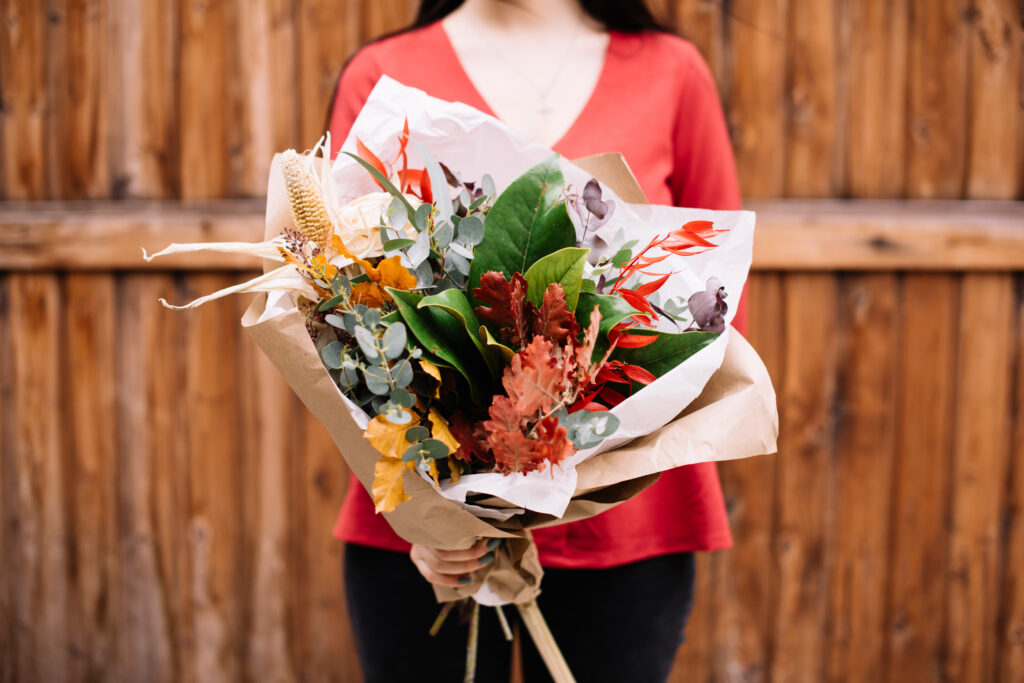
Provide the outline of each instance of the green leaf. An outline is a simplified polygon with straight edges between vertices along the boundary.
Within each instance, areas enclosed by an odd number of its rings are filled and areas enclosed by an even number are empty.
[[[581,293],[592,293],[596,292],[596,283],[592,280],[588,279],[584,279],[581,283]]]
[[[458,320],[462,325],[466,338],[472,342],[487,365],[492,377],[497,377],[502,367],[501,356],[496,350],[488,347],[480,339],[477,333],[481,325],[465,293],[457,289],[449,289],[442,292],[425,297],[418,303],[418,308],[435,307],[445,310]]]
[[[382,187],[403,204],[409,216],[414,215],[415,210],[404,194],[399,191],[386,177],[370,164],[358,156],[349,152],[342,152],[355,160],[369,172]]]
[[[435,306],[429,306],[422,309],[416,308],[423,297],[418,293],[388,288],[407,327],[429,356],[435,356],[461,374],[469,386],[473,402],[480,407],[490,402],[491,396],[488,368],[473,345],[465,337],[463,330],[464,324],[446,310]]]
[[[459,222],[457,234],[459,240],[471,246],[479,244],[484,236],[484,223],[478,216],[468,215]]]
[[[628,262],[632,258],[632,254],[631,250],[627,248],[624,248],[617,251],[611,259],[611,265],[616,268],[620,268]]]
[[[397,251],[398,250],[405,249],[412,246],[417,241],[407,238],[400,238],[389,240],[383,243],[382,247],[385,252]]]
[[[391,392],[389,399],[390,402],[401,408],[410,408],[414,406],[416,399],[410,392],[402,388],[398,388]]]
[[[569,415],[567,419],[561,424],[567,428],[567,436],[576,448],[581,450],[594,447],[599,445],[618,428],[620,421],[616,416],[606,411],[594,411],[580,410]]]
[[[417,425],[407,429],[404,435],[406,440],[412,443],[416,443],[429,438],[431,433],[427,427],[421,425]]]
[[[345,346],[340,342],[336,341],[332,341],[321,350],[321,357],[326,367],[333,370],[341,369],[342,365],[342,356]]]
[[[627,318],[639,312],[623,299],[614,295],[598,294],[581,292],[575,314],[580,327],[585,330],[589,324],[591,314],[595,306],[599,309],[601,316],[599,327],[600,332],[597,339],[592,359],[597,360],[603,357],[609,346],[608,335],[612,328]]]
[[[617,347],[613,352],[611,358],[642,367],[658,377],[662,376],[712,342],[721,333],[711,332],[689,331],[675,334],[648,330],[631,330],[630,333],[645,336],[657,334],[659,339],[645,347],[625,349]]]
[[[376,347],[376,338],[366,327],[360,326],[355,328],[355,337],[362,352],[369,361],[375,362],[379,360],[379,354]]]
[[[502,366],[509,364],[515,353],[510,347],[498,341],[486,326],[481,325],[478,330],[478,337],[491,352],[499,355],[502,361]]]
[[[401,356],[405,348],[407,337],[405,325],[401,323],[397,323],[388,327],[383,337],[382,342],[386,359],[389,360],[394,360]]]
[[[362,369],[366,386],[373,393],[379,396],[387,396],[391,390],[388,380],[387,372],[383,368],[376,366],[369,366]]]
[[[474,258],[471,265],[469,288],[479,287],[481,274],[492,270],[500,272],[510,279],[514,272],[525,273],[537,260],[562,248],[575,246],[576,236],[564,202],[558,200],[565,184],[557,156],[552,156],[515,180],[495,201],[487,216],[483,240],[474,248]]]
[[[541,306],[545,292],[550,284],[555,283],[561,285],[565,294],[566,307],[570,312],[575,310],[581,289],[584,269],[589,252],[588,248],[566,247],[539,259],[523,274],[528,283],[527,298],[538,307]]]

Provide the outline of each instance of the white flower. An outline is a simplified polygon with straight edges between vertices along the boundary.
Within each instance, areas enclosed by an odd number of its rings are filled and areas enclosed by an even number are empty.
[[[384,255],[380,237],[379,226],[393,199],[388,192],[375,192],[356,198],[340,209],[337,218],[336,234],[340,237],[347,249],[360,258],[367,258]],[[409,238],[415,238],[417,233],[408,221],[402,230]],[[409,200],[415,207],[420,202],[412,196]]]

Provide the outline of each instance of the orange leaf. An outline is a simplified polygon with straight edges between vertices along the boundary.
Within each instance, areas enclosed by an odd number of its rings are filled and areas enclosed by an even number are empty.
[[[381,457],[375,465],[374,473],[375,477],[372,486],[372,492],[376,514],[393,511],[400,503],[409,500],[409,496],[405,493],[402,475],[406,468],[406,464],[399,458],[387,457]]]
[[[564,389],[562,382],[562,369],[555,354],[553,345],[544,336],[536,335],[527,347],[514,355],[510,364],[504,371],[502,382],[517,412],[525,419],[539,412],[546,412],[559,400]]]
[[[358,156],[371,165],[385,177],[389,175],[385,166],[381,160],[357,137],[356,139]],[[385,188],[375,178],[375,182],[383,189]]]

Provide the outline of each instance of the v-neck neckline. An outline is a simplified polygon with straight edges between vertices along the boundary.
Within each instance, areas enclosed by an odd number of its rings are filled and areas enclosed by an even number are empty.
[[[555,150],[565,143],[580,125],[581,120],[587,117],[588,111],[596,106],[595,102],[603,89],[609,73],[609,65],[612,60],[613,46],[617,36],[616,31],[609,31],[608,42],[605,49],[602,65],[597,79],[583,106],[569,125],[557,140],[550,144],[538,143]],[[477,108],[496,119],[504,121],[494,110],[471,78],[456,50],[447,30],[440,19],[433,26],[440,36],[440,40],[444,45],[457,68],[458,74],[475,100]]]

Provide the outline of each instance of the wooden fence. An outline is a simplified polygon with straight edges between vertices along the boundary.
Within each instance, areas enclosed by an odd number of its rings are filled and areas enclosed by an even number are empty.
[[[329,536],[348,478],[334,445],[237,326],[245,301],[223,301],[191,313],[170,313],[154,304],[159,296],[181,301],[241,279],[249,265],[232,259],[141,264],[137,247],[216,238],[250,239],[261,231],[259,201],[273,151],[310,145],[319,135],[339,67],[361,42],[408,22],[415,0],[0,0],[0,201],[0,295],[0,681],[359,681],[339,571],[343,548]],[[721,90],[747,198],[789,199],[759,203],[759,235],[750,293],[750,335],[776,381],[782,424],[780,454],[721,466],[737,548],[700,557],[697,606],[672,681],[731,681],[1024,681],[1024,218],[1020,204],[967,201],[1024,199],[1023,79],[1020,0],[655,0],[656,12],[701,47]],[[875,201],[938,198],[956,202]]]
[[[139,246],[193,238],[228,239],[260,229],[260,203],[235,201],[204,207],[112,204],[7,206],[0,225],[0,556],[0,681],[359,680],[344,609],[339,546],[329,533],[348,479],[330,439],[239,329],[242,300],[221,301],[189,313],[169,312],[154,303],[161,295],[180,302],[245,277],[235,264],[144,265],[126,258]],[[1018,681],[1024,674],[1024,230],[1017,204],[761,203],[756,263],[750,289],[750,337],[770,368],[778,392],[782,431],[780,455],[724,464],[721,471],[737,545],[733,550],[700,557],[697,605],[672,681]],[[66,246],[68,231],[81,235],[78,253]]]

